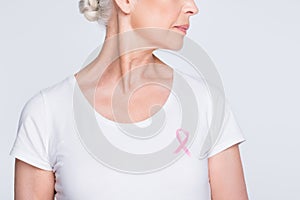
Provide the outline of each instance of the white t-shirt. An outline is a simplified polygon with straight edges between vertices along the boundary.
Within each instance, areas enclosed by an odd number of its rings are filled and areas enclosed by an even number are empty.
[[[211,200],[208,172],[208,158],[222,151],[235,144],[246,141],[227,101],[225,105],[225,117],[219,138],[204,158],[199,159],[198,154],[207,135],[212,114],[209,93],[203,80],[177,70],[175,70],[177,76],[179,75],[185,79],[195,93],[197,103],[199,111],[199,125],[195,139],[188,148],[190,155],[189,157],[186,152],[175,162],[164,168],[150,173],[133,174],[116,170],[100,162],[86,146],[81,138],[74,119],[73,98],[81,98],[84,105],[89,103],[80,92],[78,96],[73,96],[75,88],[79,88],[73,74],[59,82],[38,92],[27,101],[21,113],[15,141],[9,154],[36,167],[54,172],[56,179],[55,187],[57,200],[80,200],[85,199],[92,200],[96,199],[113,200],[125,199],[130,200],[151,200],[155,199],[172,200]],[[176,138],[175,132],[180,126],[182,118],[182,109],[178,103],[178,98],[172,92],[163,107],[158,113],[165,111],[165,120],[164,127],[160,133],[148,139],[136,139],[121,132],[114,122],[102,116],[94,110],[95,119],[103,134],[110,143],[124,152],[146,154],[161,150]],[[152,117],[135,124],[141,127],[151,124]]]

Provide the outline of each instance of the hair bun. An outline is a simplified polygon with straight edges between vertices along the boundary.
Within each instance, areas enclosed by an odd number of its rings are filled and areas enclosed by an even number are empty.
[[[95,21],[99,20],[100,15],[100,11],[99,6],[100,8],[99,1],[97,0],[80,0],[79,3],[79,7],[80,13],[84,14],[85,18],[90,21]]]
[[[110,17],[112,9],[112,0],[80,0],[79,3],[79,7],[80,13],[84,14],[85,18],[90,21],[92,22],[94,21],[98,21],[98,23],[102,23],[106,25]]]

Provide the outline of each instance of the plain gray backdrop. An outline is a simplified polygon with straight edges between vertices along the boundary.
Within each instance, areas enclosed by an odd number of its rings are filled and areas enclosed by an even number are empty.
[[[199,10],[199,15],[191,17],[191,27],[186,35],[203,47],[215,63],[222,78],[226,93],[239,124],[243,131],[247,141],[240,145],[241,153],[249,198],[255,200],[264,200],[269,199],[276,200],[295,199],[299,198],[300,163],[298,154],[299,150],[300,130],[299,126],[300,118],[300,87],[300,59],[300,37],[300,1],[294,0],[251,0],[246,1],[230,0],[225,1],[205,0],[196,0]],[[1,111],[0,120],[1,130],[0,149],[0,199],[13,199],[13,169],[14,159],[8,155],[16,135],[17,125],[21,110],[27,100],[38,91],[59,81],[79,69],[86,58],[98,45],[103,39],[104,33],[97,24],[88,22],[79,12],[78,1],[1,1],[0,14],[1,29],[0,34],[1,100],[0,107]]]

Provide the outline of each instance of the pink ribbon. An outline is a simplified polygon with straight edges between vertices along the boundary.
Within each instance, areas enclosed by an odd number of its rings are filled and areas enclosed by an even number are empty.
[[[190,154],[190,152],[185,145],[186,145],[187,141],[188,141],[189,133],[189,132],[184,130],[181,128],[179,129],[177,129],[176,132],[176,136],[180,144],[177,149],[176,149],[174,153],[178,153],[182,148],[188,156],[192,156]],[[186,136],[184,140],[182,141],[180,137],[180,132],[183,132]]]

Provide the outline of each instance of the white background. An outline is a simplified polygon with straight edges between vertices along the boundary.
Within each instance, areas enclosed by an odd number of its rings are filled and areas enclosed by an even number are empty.
[[[248,191],[250,199],[259,200],[267,200],[298,199],[300,174],[299,150],[300,130],[299,126],[300,112],[299,76],[300,14],[300,2],[296,0],[253,0],[245,1],[229,0],[225,1],[205,0],[196,0],[199,10],[199,15],[191,17],[191,27],[187,35],[203,47],[216,65],[222,78],[226,93],[239,124],[248,140],[240,146]],[[17,124],[21,110],[27,100],[38,91],[59,81],[79,69],[88,55],[102,41],[104,34],[96,23],[89,23],[78,11],[78,1],[33,1],[2,1],[0,9],[0,20],[1,24],[0,39],[1,94],[0,113],[1,136],[0,143],[0,199],[13,199],[13,158],[8,155],[16,135]]]

